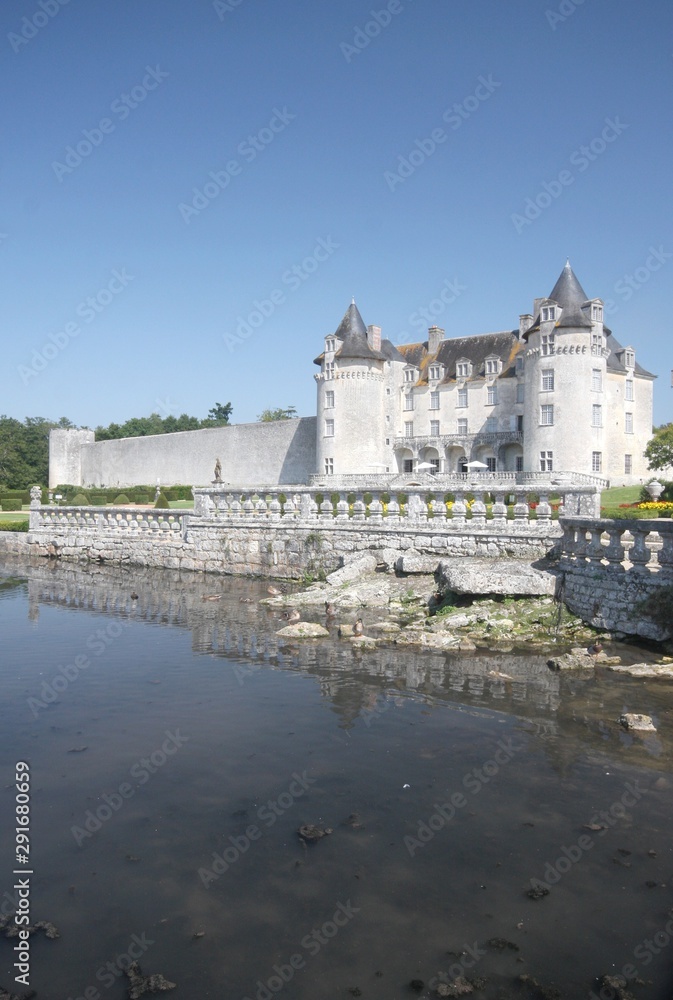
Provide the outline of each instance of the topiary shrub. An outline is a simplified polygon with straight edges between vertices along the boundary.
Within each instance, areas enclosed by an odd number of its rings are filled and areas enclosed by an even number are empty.
[[[155,509],[170,509],[170,504],[164,492],[160,492],[158,496],[155,501],[154,506]]]
[[[118,494],[114,499],[113,503],[115,506],[122,505],[126,505],[132,503],[126,494]]]
[[[25,520],[19,521],[0,521],[0,531],[19,532],[28,532],[29,528],[29,522],[27,518]]]
[[[3,497],[0,502],[1,508],[4,511],[20,511],[22,508],[22,504],[20,499],[13,498]]]
[[[89,506],[89,501],[87,497],[84,493],[77,493],[69,502],[69,506]]]
[[[138,504],[149,504],[150,501],[148,495],[141,493],[136,493],[134,496],[134,502]]]

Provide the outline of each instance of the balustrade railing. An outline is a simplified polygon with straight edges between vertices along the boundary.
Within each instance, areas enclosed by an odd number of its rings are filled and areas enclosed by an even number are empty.
[[[673,576],[673,519],[634,520],[624,521],[603,519],[590,521],[580,518],[563,518],[563,534],[559,543],[562,568],[608,567],[617,574],[628,570],[643,573],[655,573],[664,572]]]
[[[99,531],[122,531],[133,533],[177,534],[182,532],[184,511],[175,512],[166,510],[128,507],[68,507],[40,506],[31,508],[29,528],[30,532],[51,528],[67,528]]]

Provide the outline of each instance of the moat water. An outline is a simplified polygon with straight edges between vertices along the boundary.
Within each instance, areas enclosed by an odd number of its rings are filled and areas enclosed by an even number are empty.
[[[607,674],[572,676],[551,672],[542,654],[439,654],[387,647],[360,653],[338,637],[288,646],[276,637],[278,614],[260,605],[266,583],[173,572],[6,563],[0,581],[2,653],[2,820],[0,832],[0,910],[12,912],[15,860],[14,777],[17,760],[31,766],[30,919],[53,921],[61,935],[56,941],[38,933],[30,939],[30,986],[41,1000],[124,998],[128,983],[121,970],[136,957],[145,976],[158,973],[177,985],[174,998],[362,998],[375,1000],[434,995],[433,985],[463,975],[481,981],[476,998],[543,996],[516,979],[524,975],[570,999],[601,995],[596,977],[624,973],[636,998],[670,998],[673,981],[673,737],[673,682],[644,683]],[[623,710],[653,715],[658,732],[634,738],[616,723]],[[0,987],[19,994],[12,939],[0,941]],[[296,832],[308,824],[331,833],[309,843]],[[543,882],[550,892],[533,900],[526,892]],[[650,653],[621,647],[626,657],[645,659]]]

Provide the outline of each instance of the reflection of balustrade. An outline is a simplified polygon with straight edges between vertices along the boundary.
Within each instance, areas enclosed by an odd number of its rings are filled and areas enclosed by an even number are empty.
[[[673,519],[624,520],[592,520],[581,518],[562,518],[563,534],[560,543],[562,569],[581,566],[608,567],[612,572],[623,573],[626,569],[640,573],[664,573],[673,575]]]

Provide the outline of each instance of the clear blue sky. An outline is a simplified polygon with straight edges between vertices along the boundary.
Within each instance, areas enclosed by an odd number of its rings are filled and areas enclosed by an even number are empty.
[[[673,420],[671,370],[673,40],[673,6],[666,0],[515,0],[344,0],[339,1],[185,0],[3,0],[0,17],[3,154],[0,166],[0,310],[3,346],[0,414],[68,418],[89,427],[156,412],[204,416],[213,403],[232,401],[234,422],[254,421],[263,408],[294,405],[302,416],[315,413],[314,359],[354,295],[364,319],[398,343],[423,339],[418,311],[435,301],[434,318],[452,337],[513,328],[536,296],[549,294],[568,256],[588,295],[612,300],[608,321],[620,342],[635,345],[639,362],[656,374],[655,423]]]

